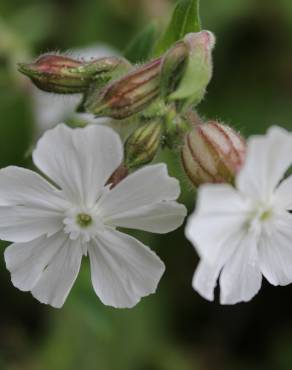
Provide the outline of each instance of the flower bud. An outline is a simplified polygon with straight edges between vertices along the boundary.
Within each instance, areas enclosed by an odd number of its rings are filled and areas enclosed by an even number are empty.
[[[169,100],[176,101],[180,101],[184,109],[192,105],[196,105],[201,101],[204,96],[207,86],[211,80],[213,67],[212,64],[212,50],[215,44],[215,37],[210,31],[202,31],[201,32],[188,34],[184,37],[183,41],[188,51],[188,57],[182,77],[177,89],[169,96]]]
[[[75,60],[65,56],[57,55],[43,55],[36,62],[28,64],[19,63],[19,71],[28,76],[37,87],[44,91],[63,94],[72,94],[85,92],[93,81],[104,80],[105,78],[108,82],[110,78],[110,74],[114,72],[117,68],[126,64],[129,66],[128,62],[123,59],[115,57],[109,57],[92,60],[88,62]]]
[[[162,129],[160,122],[153,122],[147,123],[139,127],[130,135],[125,144],[125,163],[128,168],[136,168],[149,163],[153,160],[159,149],[161,143]]]
[[[158,97],[159,93],[159,77],[160,73],[161,59],[157,59],[144,65],[123,77],[107,85],[101,90],[96,90],[89,94],[84,104],[85,110],[90,113],[94,114],[98,117],[103,116],[107,116],[118,119],[126,118],[142,110]]]
[[[177,89],[183,75],[189,55],[189,49],[185,42],[179,41],[169,50],[165,54],[163,57],[161,69],[161,92],[163,97],[166,98]]]
[[[184,144],[182,150],[182,161],[185,172],[195,187],[205,183],[232,183],[235,176],[241,167],[245,159],[246,149],[246,144],[242,137],[232,129],[227,126],[214,121],[210,121],[206,123],[194,126],[192,130],[186,135]]]

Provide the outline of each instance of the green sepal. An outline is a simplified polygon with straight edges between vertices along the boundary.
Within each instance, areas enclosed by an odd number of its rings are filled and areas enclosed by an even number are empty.
[[[213,70],[212,64],[211,49],[207,52],[207,48],[202,45],[199,45],[192,50],[190,47],[190,51],[182,77],[177,89],[168,97],[168,101],[179,101],[179,110],[185,110],[191,107],[193,107],[200,103],[204,96],[208,85],[211,79]],[[189,34],[184,40],[191,37],[193,34]]]
[[[169,50],[165,54],[163,58],[160,76],[161,84],[161,96],[165,99],[175,91],[178,87],[184,74],[186,66],[189,56],[189,50],[187,45],[183,41],[179,41]]]

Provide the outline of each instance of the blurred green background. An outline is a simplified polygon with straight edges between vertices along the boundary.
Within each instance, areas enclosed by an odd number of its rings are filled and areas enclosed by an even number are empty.
[[[136,233],[139,238],[154,249],[166,263],[167,268],[156,295],[148,297],[132,310],[116,310],[102,305],[96,297],[91,286],[88,266],[85,261],[79,277],[64,307],[59,311],[40,304],[27,293],[22,293],[13,287],[1,256],[0,263],[1,298],[0,311],[0,370],[249,370],[292,370],[292,287],[275,288],[266,284],[252,302],[229,307],[222,307],[204,300],[192,290],[191,281],[198,259],[191,245],[184,239],[183,228],[171,234],[161,237]],[[0,0],[0,168],[9,164],[30,166],[29,151],[39,130],[37,126],[35,102],[30,84],[16,72],[16,62],[29,60],[43,52],[79,48],[101,43],[123,52],[131,39],[154,18],[162,25],[166,23],[173,5],[169,0]],[[214,56],[214,76],[205,99],[198,109],[205,118],[215,118],[230,124],[247,136],[253,133],[262,133],[269,125],[276,124],[292,129],[292,0],[201,0],[201,12],[203,27],[214,32],[218,38]],[[167,153],[171,173],[181,178],[184,189],[182,199],[192,211],[195,197],[181,171],[174,154]]]

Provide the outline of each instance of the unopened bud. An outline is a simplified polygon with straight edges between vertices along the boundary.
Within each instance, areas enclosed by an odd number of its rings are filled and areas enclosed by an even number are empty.
[[[189,55],[189,49],[185,42],[179,41],[169,50],[165,54],[163,57],[161,69],[161,92],[163,97],[166,98],[177,89],[184,73],[186,65]]]
[[[246,144],[243,138],[231,128],[227,126],[214,121],[209,122],[195,126],[186,136],[182,152],[182,161],[185,172],[195,187],[205,183],[233,183],[235,176],[240,169],[245,159],[246,149]]]
[[[169,96],[169,100],[181,102],[184,108],[198,104],[204,96],[207,86],[211,80],[213,67],[212,64],[212,53],[215,43],[215,37],[210,31],[202,31],[200,32],[187,34],[182,41],[187,48],[188,52],[188,56],[185,69],[184,70],[183,75],[177,89]]]
[[[161,59],[157,59],[136,69],[125,76],[107,85],[101,90],[96,90],[89,94],[84,104],[85,110],[97,116],[107,116],[118,119],[126,118],[142,110],[152,102],[159,96],[160,79],[159,78],[160,73]]]
[[[125,178],[127,177],[129,172],[127,167],[123,164],[121,164],[113,173],[110,177],[108,181],[107,180],[107,185],[110,185],[110,189],[112,189],[113,188]]]
[[[153,122],[144,124],[133,132],[127,140],[125,144],[125,161],[126,165],[130,168],[135,168],[149,163],[153,160],[159,149],[161,143],[162,129],[160,122]]]
[[[36,62],[28,64],[19,63],[19,71],[28,76],[37,87],[44,91],[63,94],[68,94],[81,93],[86,91],[91,83],[100,79],[108,81],[111,73],[122,65],[127,64],[129,68],[129,63],[123,59],[116,57],[109,57],[88,61],[88,62],[76,60],[65,56],[57,55],[43,55]]]

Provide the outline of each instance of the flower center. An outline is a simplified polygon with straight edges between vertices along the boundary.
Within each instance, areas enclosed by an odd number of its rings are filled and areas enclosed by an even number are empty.
[[[84,243],[88,242],[96,236],[103,228],[103,224],[98,212],[95,208],[90,209],[84,208],[72,208],[67,211],[63,220],[64,228],[64,232],[69,235],[70,239],[75,240],[80,239]]]
[[[271,204],[259,204],[256,208],[254,214],[254,218],[259,221],[257,222],[263,223],[270,220],[273,216],[273,208]]]
[[[247,222],[247,228],[252,229],[257,232],[260,233],[263,229],[268,230],[269,226],[269,222],[273,219],[274,214],[274,210],[271,204],[257,204],[253,210],[250,214],[250,216]]]
[[[272,209],[266,209],[268,210],[264,210],[260,215],[260,220],[264,222],[265,221],[267,221],[272,217],[273,213]]]
[[[91,215],[84,213],[78,213],[76,217],[77,223],[81,226],[79,227],[85,228],[89,226],[92,222],[92,219]]]

